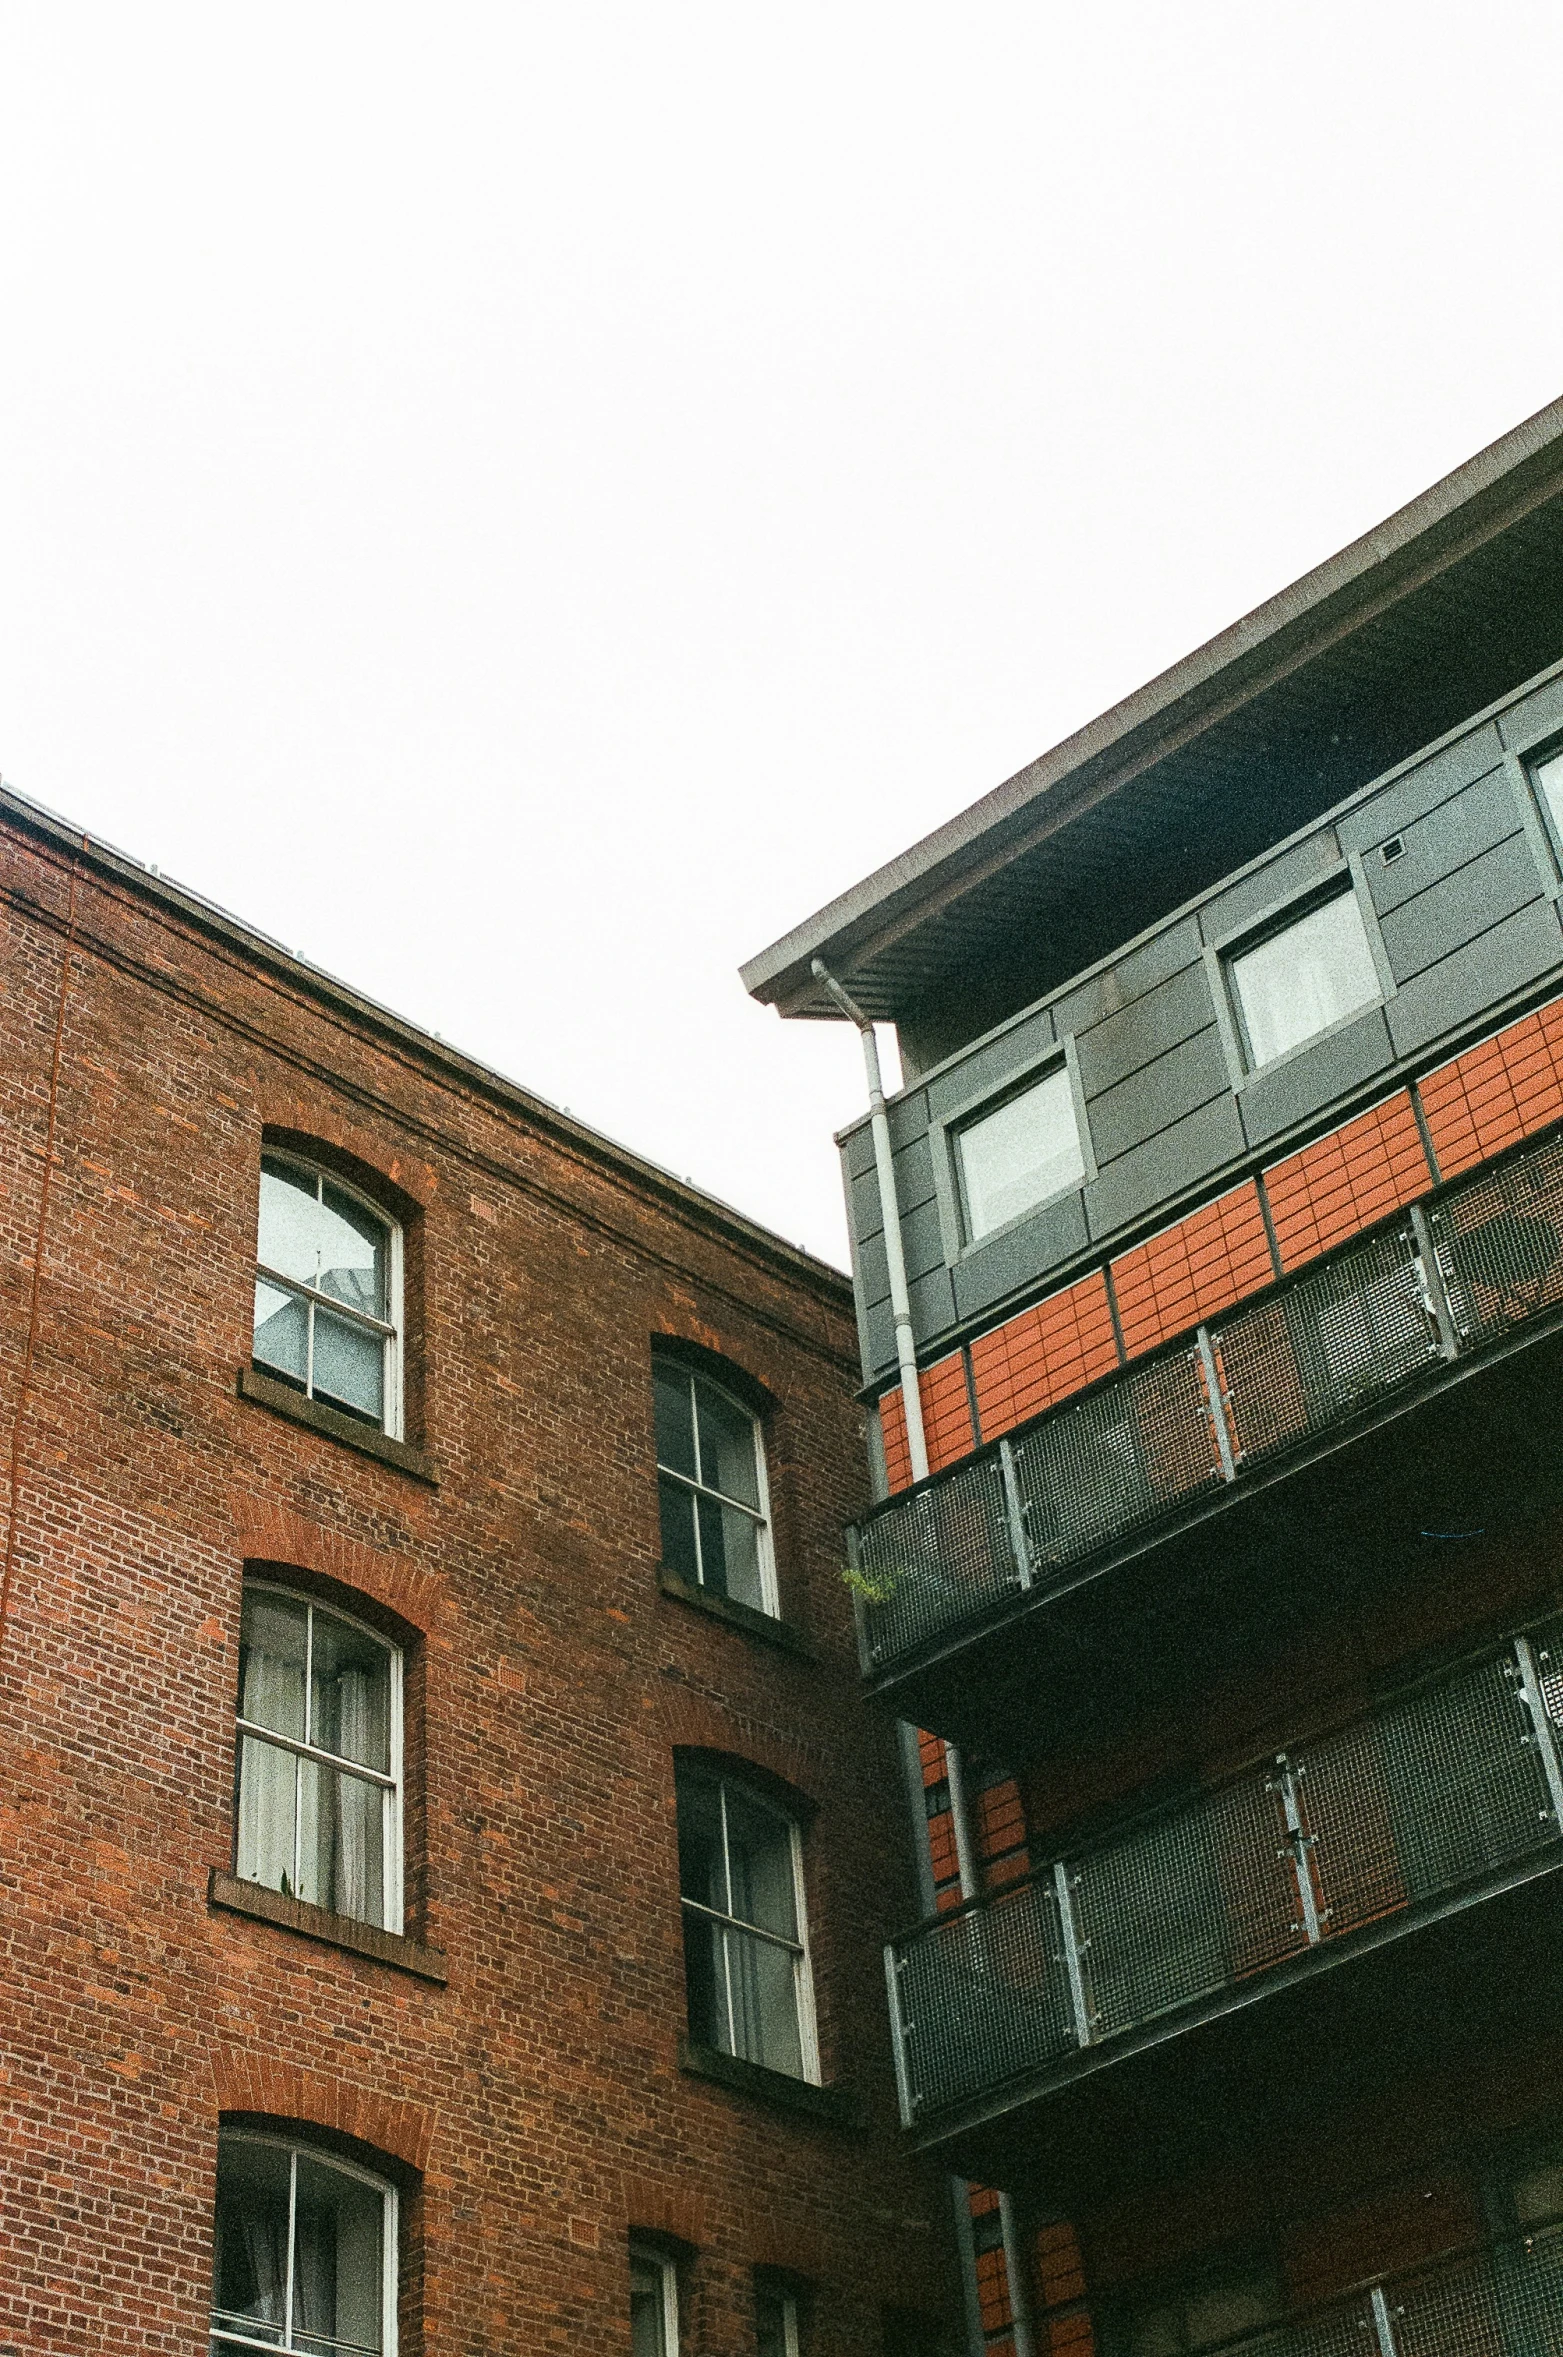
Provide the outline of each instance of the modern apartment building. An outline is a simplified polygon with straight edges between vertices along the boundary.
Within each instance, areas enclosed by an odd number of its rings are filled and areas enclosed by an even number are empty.
[[[6,1483],[0,1637],[0,2348],[7,2357],[236,2357],[244,2350],[345,2357],[919,2357],[945,2348],[949,2212],[939,2171],[903,2146],[883,2025],[882,1941],[915,1907],[912,1857],[888,1804],[899,1771],[890,1727],[864,1721],[839,1532],[864,1495],[849,1291],[837,1273],[365,1000],[158,876],[8,794],[0,798],[5,1099],[0,1141],[0,1478]]]
[[[886,1719],[902,1721],[928,1843],[921,1913],[887,1951],[890,2026],[907,2144],[968,2185],[971,2351],[1101,2350],[1103,2357],[1536,2357],[1563,2347],[1563,403],[1556,404],[754,959],[745,981],[786,1016],[894,1024],[904,1085],[841,1141],[878,1505],[854,1527],[864,1688]]]

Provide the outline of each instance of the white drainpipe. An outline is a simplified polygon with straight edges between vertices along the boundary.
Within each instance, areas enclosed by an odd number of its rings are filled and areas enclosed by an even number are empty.
[[[926,1479],[929,1470],[887,1113],[873,1024],[817,957],[812,962],[812,972],[845,1016],[856,1025],[861,1036],[870,1102],[871,1124],[909,1459],[914,1482]]]

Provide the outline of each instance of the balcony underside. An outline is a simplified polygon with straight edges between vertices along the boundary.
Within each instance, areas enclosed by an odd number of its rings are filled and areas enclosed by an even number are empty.
[[[1216,2170],[1274,2169],[1281,2154],[1329,2148],[1338,2161],[1378,2113],[1416,2086],[1419,2106],[1446,2110],[1457,2137],[1473,2093],[1492,2072],[1511,2072],[1520,2056],[1558,2080],[1540,2093],[1562,2101],[1563,1861],[1553,1854],[1414,1920],[1399,1918],[1230,1992],[1191,2021],[1186,2012],[1075,2056],[1040,2079],[1014,2081],[915,2133],[917,2148],[966,2178],[1022,2193],[1043,2212],[1071,2214]]]
[[[1469,1359],[1440,1365],[1377,1408],[1261,1472],[1246,1474],[1044,1593],[1035,1592],[869,1683],[870,1695],[897,1715],[982,1755],[1017,1765],[1104,1743],[1197,1688],[1207,1690],[1283,1661],[1299,1632],[1325,1615],[1351,1616],[1447,1567],[1450,1553],[1480,1534],[1488,1541],[1514,1535],[1563,1506],[1563,1314],[1553,1313]]]

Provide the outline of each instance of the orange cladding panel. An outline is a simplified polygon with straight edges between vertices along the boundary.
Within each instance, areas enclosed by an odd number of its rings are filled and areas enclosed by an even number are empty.
[[[1563,1000],[1555,1000],[1439,1068],[1419,1084],[1423,1110],[1443,1178],[1453,1177],[1563,1116]]]
[[[1274,1274],[1257,1188],[1250,1180],[1203,1207],[1111,1264],[1125,1354],[1131,1358],[1188,1329],[1271,1282]]]
[[[1097,1271],[979,1338],[970,1346],[973,1378],[982,1437],[989,1441],[1106,1374],[1119,1363],[1104,1273]]]
[[[1426,1192],[1433,1184],[1409,1091],[1404,1090],[1266,1171],[1264,1176],[1281,1263],[1289,1271],[1311,1260]]]

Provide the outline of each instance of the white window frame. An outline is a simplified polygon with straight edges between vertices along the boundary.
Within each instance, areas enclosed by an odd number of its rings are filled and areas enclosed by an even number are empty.
[[[945,1259],[952,1265],[985,1248],[1011,1229],[1068,1200],[1093,1183],[1098,1173],[1073,1035],[1067,1035],[997,1084],[988,1071],[981,1086],[971,1089],[930,1121],[930,1136],[938,1141],[934,1157],[934,1174]],[[1067,1097],[1080,1172],[991,1226],[974,1231],[964,1157],[965,1135],[1019,1099],[1062,1075],[1067,1075]]]
[[[674,1375],[690,1384],[692,1427],[698,1459],[699,1431],[693,1386],[703,1384],[748,1423],[754,1452],[758,1509],[657,1459],[657,1479],[667,1478],[698,1498],[705,1497],[741,1513],[757,1526],[757,1555],[763,1612],[770,1618],[781,1617],[774,1559],[772,1516],[762,1421],[751,1406],[716,1378],[668,1351],[654,1351],[653,1381]],[[699,1588],[706,1589],[698,1514],[694,1521]]]
[[[742,1779],[690,1765],[675,1778],[679,1791],[697,1782],[716,1790],[719,1796],[725,1873],[729,1893],[732,1887],[726,1796],[730,1785],[743,1793],[744,1799],[787,1827],[798,1938],[791,1939],[691,1898],[683,1892],[680,1872],[680,1910],[695,1913],[710,1922],[790,1951],[793,1957],[794,1987],[802,2077],[807,2084],[821,2085],[804,1876],[801,1830],[795,1817],[781,1804]],[[724,1940],[722,1954],[729,2043],[727,2054],[756,2068],[770,2068],[738,2053],[732,2043],[734,2015],[728,1945]]]
[[[252,2350],[271,2352],[271,2357],[294,2357],[301,2347],[292,2330],[293,2268],[298,2162],[302,2157],[380,2192],[383,2200],[381,2318],[383,2357],[397,2357],[398,2330],[399,2222],[397,2190],[388,2181],[308,2142],[246,2130],[223,2130],[219,2138],[218,2167],[220,2175],[222,2147],[240,2142],[283,2151],[289,2155],[289,2220],[285,2283],[284,2339],[262,2339],[215,2323],[217,2286],[214,2278],[212,2317],[209,2327],[209,2346],[213,2351]]]
[[[317,1611],[348,1626],[381,1647],[389,1656],[389,1773],[371,1770],[311,1743],[284,1736],[244,1717],[236,1705],[235,1786],[235,1843],[238,1837],[238,1793],[243,1771],[243,1739],[248,1737],[333,1771],[344,1773],[389,1793],[391,1805],[382,1808],[384,1923],[376,1927],[400,1936],[404,1927],[404,1661],[403,1649],[370,1624],[283,1581],[245,1577],[243,1594],[270,1593],[307,1608],[304,1689],[307,1728],[312,1700],[312,1662],[314,1618]],[[298,1879],[298,1851],[303,1819],[294,1794],[295,1887]]]
[[[1216,947],[1225,1004],[1238,1050],[1239,1084],[1273,1071],[1360,1020],[1395,994],[1393,981],[1387,970],[1370,895],[1360,888],[1355,866],[1348,862],[1324,888],[1293,899]],[[1260,1059],[1256,1051],[1238,969],[1246,956],[1272,945],[1323,910],[1347,899],[1354,904],[1376,983],[1374,995],[1271,1056]]]
[[[377,1319],[297,1279],[281,1274],[256,1258],[256,1277],[306,1303],[309,1311],[305,1377],[302,1396],[314,1400],[313,1375],[315,1312],[320,1308],[363,1331],[380,1337],[384,1347],[382,1420],[380,1427],[390,1439],[404,1439],[403,1376],[404,1303],[403,1298],[404,1247],[402,1227],[375,1199],[328,1168],[299,1155],[262,1146],[262,1164],[272,1163],[315,1182],[317,1203],[327,1183],[367,1211],[385,1231],[387,1242],[387,1288],[389,1320]],[[294,1379],[252,1356],[256,1370],[292,1387]],[[319,1404],[352,1414],[335,1402],[323,1399]],[[370,1430],[375,1428],[367,1417],[362,1420]]]
[[[665,2251],[632,2237],[629,2246],[629,2260],[632,2280],[635,2270],[642,2268],[655,2273],[659,2280],[662,2304],[663,2357],[679,2357],[680,2334],[677,2262]]]

